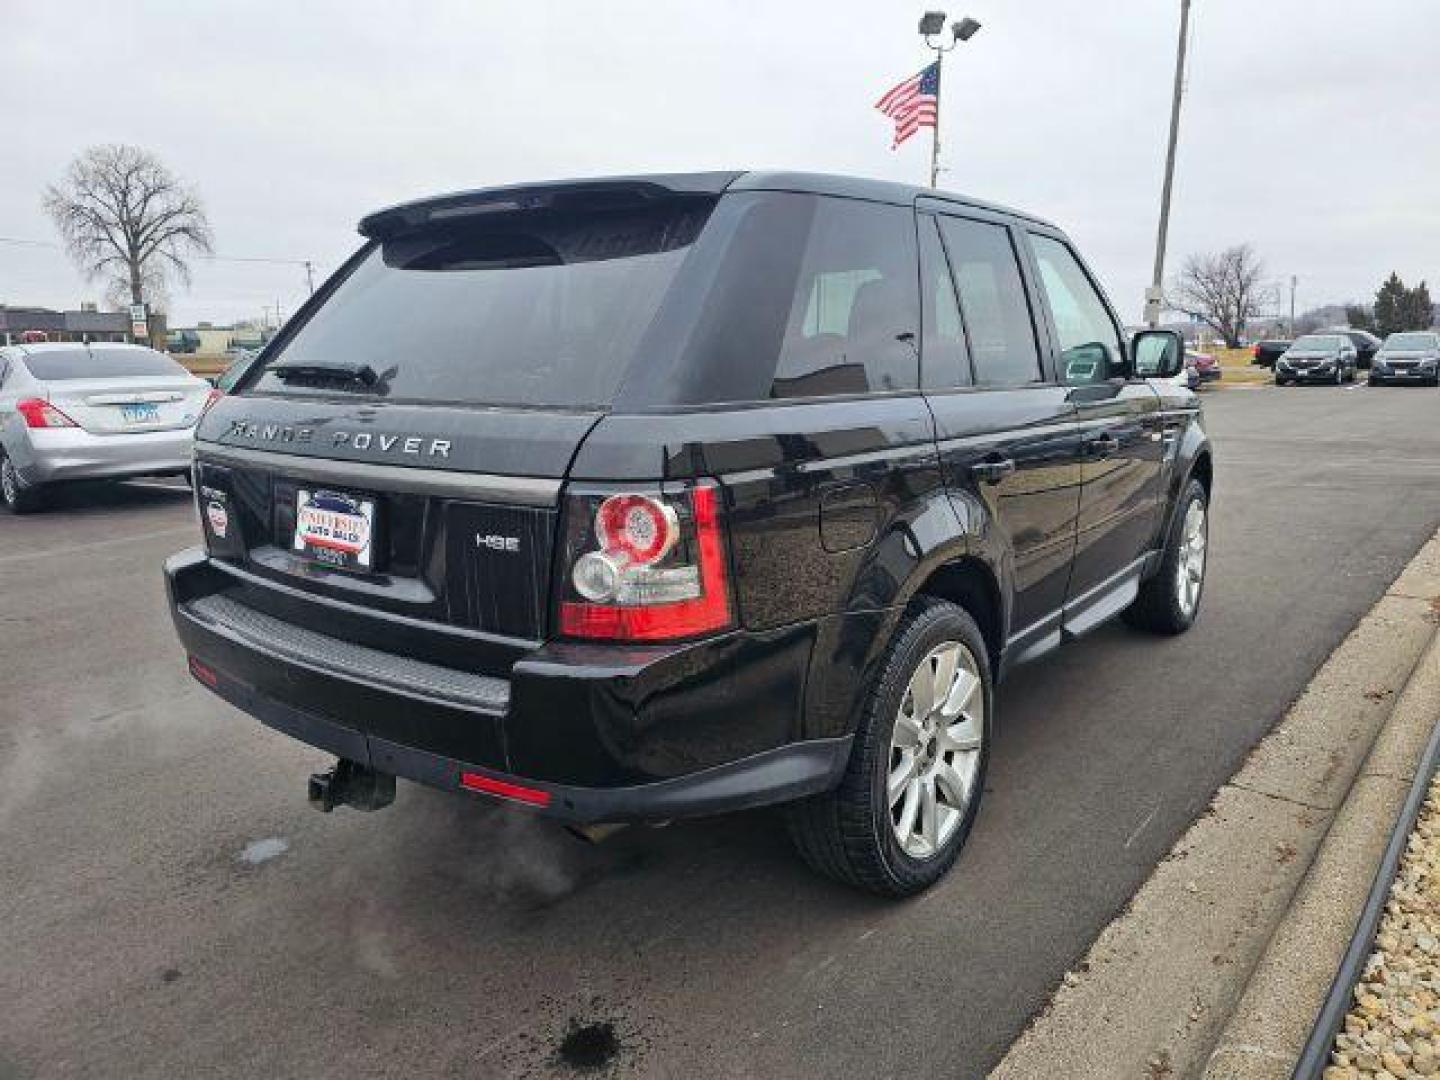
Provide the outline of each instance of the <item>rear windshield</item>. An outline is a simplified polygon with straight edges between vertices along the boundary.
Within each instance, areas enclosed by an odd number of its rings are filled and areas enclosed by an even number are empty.
[[[186,374],[186,370],[164,354],[148,349],[133,349],[78,348],[71,350],[48,351],[26,354],[23,362],[34,378],[43,381],[56,381],[118,377],[172,377]]]
[[[378,377],[373,385],[351,384],[351,391],[403,400],[565,408],[605,407],[611,403],[642,339],[715,201],[691,198],[606,210],[540,210],[489,215],[482,221],[410,233],[371,248],[319,309],[266,362],[252,389],[268,393],[314,394],[317,384],[311,376],[283,378],[272,369],[277,365],[368,365]]]

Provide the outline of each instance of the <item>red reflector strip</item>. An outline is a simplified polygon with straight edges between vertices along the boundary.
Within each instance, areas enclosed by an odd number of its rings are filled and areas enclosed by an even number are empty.
[[[550,793],[544,790],[527,787],[475,772],[462,771],[460,775],[460,785],[467,790],[485,793],[539,807],[547,807],[551,798]]]
[[[189,656],[188,663],[190,671],[195,678],[212,689],[218,687],[219,677],[214,670],[193,656]]]

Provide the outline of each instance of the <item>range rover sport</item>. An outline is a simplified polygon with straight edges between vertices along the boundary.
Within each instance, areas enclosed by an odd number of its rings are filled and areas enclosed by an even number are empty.
[[[1196,619],[1204,583],[1212,463],[1196,397],[1172,382],[1184,359],[1177,335],[1146,330],[1126,341],[1109,303],[1063,232],[1028,215],[933,191],[864,180],[782,173],[709,173],[574,181],[449,194],[376,212],[360,222],[365,242],[205,416],[196,434],[195,489],[205,544],[172,557],[165,568],[175,623],[196,680],[263,723],[338,756],[335,769],[309,778],[315,804],[376,809],[393,800],[395,777],[497,798],[573,824],[654,821],[784,803],[797,849],[817,870],[883,895],[909,895],[936,881],[954,862],[978,810],[995,723],[994,684],[1012,669],[1116,615],[1157,633],[1181,633]]]

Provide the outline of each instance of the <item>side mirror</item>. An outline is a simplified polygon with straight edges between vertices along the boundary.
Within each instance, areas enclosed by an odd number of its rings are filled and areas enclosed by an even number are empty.
[[[1142,378],[1170,378],[1180,373],[1184,365],[1184,340],[1178,332],[1166,330],[1145,330],[1136,333],[1131,340],[1131,355],[1136,376]]]

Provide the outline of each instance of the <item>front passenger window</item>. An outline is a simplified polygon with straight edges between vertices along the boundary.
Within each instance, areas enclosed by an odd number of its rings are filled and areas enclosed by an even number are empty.
[[[1068,385],[1086,385],[1108,381],[1111,377],[1123,377],[1125,369],[1120,337],[1106,306],[1073,253],[1062,243],[1050,237],[1030,233],[1030,239],[1039,269],[1041,282],[1059,338],[1061,378]]]

